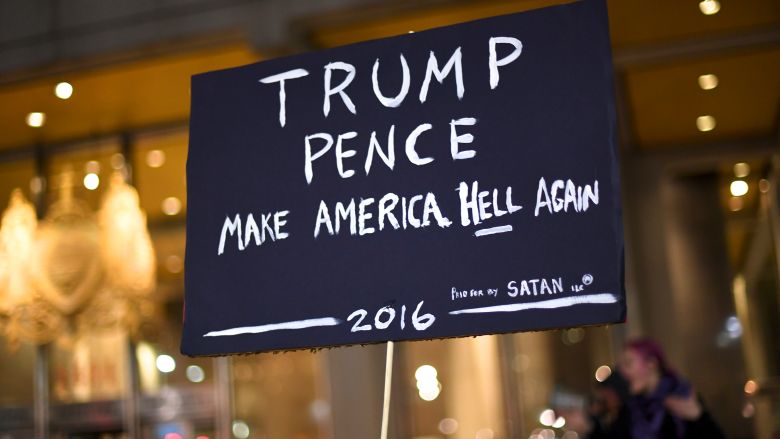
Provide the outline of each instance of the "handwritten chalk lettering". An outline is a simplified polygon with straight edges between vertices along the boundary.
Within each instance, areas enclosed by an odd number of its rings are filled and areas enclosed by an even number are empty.
[[[338,96],[348,111],[356,116],[358,110],[345,89],[356,79],[357,69],[353,64],[341,61],[327,63],[323,68],[323,115],[327,118],[331,111],[331,97]],[[461,47],[457,47],[441,69],[435,51],[430,51],[425,70],[425,76],[420,88],[419,101],[424,104],[428,98],[428,92],[433,78],[441,85],[449,75],[454,72],[457,99],[461,100],[465,93],[465,84],[463,72],[463,55]],[[497,88],[499,81],[499,67],[504,67],[515,61],[521,55],[523,47],[521,41],[514,37],[499,36],[488,39],[488,65],[490,73],[489,84],[491,90]],[[402,104],[410,89],[410,69],[405,57],[401,52],[399,55],[401,67],[402,80],[401,89],[395,97],[386,97],[381,90],[379,76],[380,58],[376,59],[372,67],[371,76],[373,93],[382,107],[397,108]],[[279,84],[279,125],[284,128],[286,124],[286,81],[305,77],[309,75],[308,70],[298,68],[259,79],[262,84]],[[498,44],[513,46],[512,52],[500,58],[496,55]],[[333,85],[334,71],[340,71],[346,74],[337,85]]]
[[[331,210],[324,200],[320,201],[315,222],[314,233],[314,239],[320,235],[324,227],[331,236],[340,234],[342,223],[349,221],[349,227],[350,235],[368,235],[385,229],[387,223],[394,230],[412,228],[422,228],[430,226],[434,220],[438,227],[443,228],[449,227],[452,223],[440,210],[434,194],[430,193],[415,195],[410,198],[399,196],[393,193],[388,193],[382,196],[377,203],[376,198],[362,198],[356,203],[354,198],[345,203],[340,201],[335,203],[333,210],[336,214],[331,216]],[[375,217],[374,208],[376,212],[376,220],[371,220]],[[399,224],[399,216],[402,220]]]
[[[335,146],[336,169],[341,178],[346,179],[355,175],[355,171],[347,166],[344,160],[356,156],[357,151],[353,149],[346,149],[346,142],[358,138],[358,134],[355,130],[335,135],[335,140],[332,134],[323,132],[311,134],[304,137],[304,176],[309,185],[314,177],[314,162],[322,158]],[[395,162],[395,125],[391,125],[388,130],[386,151],[382,149],[377,137],[377,130],[372,131],[369,137],[364,164],[365,174],[368,176],[372,167],[375,152],[390,170],[394,170]],[[450,154],[453,160],[473,159],[477,155],[475,150],[460,150],[460,145],[472,143],[475,135],[458,131],[457,127],[476,125],[478,119],[471,117],[464,117],[457,119],[452,119],[450,123],[451,138],[450,143]],[[412,165],[421,166],[432,163],[435,159],[431,156],[421,157],[419,140],[424,133],[433,129],[433,125],[429,123],[421,123],[408,134],[404,143],[404,151],[407,159]]]
[[[477,225],[488,219],[495,217],[497,218],[508,214],[512,214],[522,209],[522,206],[514,205],[512,199],[512,188],[510,185],[502,194],[504,196],[503,200],[499,200],[499,189],[493,189],[491,198],[491,191],[479,191],[479,185],[477,180],[471,183],[471,190],[469,190],[469,186],[466,182],[461,182],[456,190],[459,194],[460,200],[461,225],[465,227],[472,224]],[[485,199],[491,199],[492,201],[488,201]]]
[[[425,78],[421,87],[419,99],[422,104],[426,101],[429,87],[432,76],[435,76],[436,80],[441,84],[454,68],[455,72],[456,87],[456,91],[458,99],[462,99],[465,92],[463,80],[462,56],[461,47],[458,47],[445,65],[443,69],[439,69],[438,61],[434,52],[430,51],[427,65]]]
[[[561,277],[547,279],[543,278],[539,279],[535,279],[521,280],[518,287],[518,281],[510,281],[507,285],[507,295],[510,297],[537,295],[554,295],[563,292],[563,282]]]
[[[347,109],[353,114],[357,114],[356,109],[354,104],[344,90],[354,80],[356,73],[355,67],[351,64],[339,61],[327,64],[324,68],[324,92],[323,113],[326,118],[329,115],[331,106],[330,101],[331,96],[338,94]],[[331,87],[332,72],[336,69],[346,71],[347,75],[337,87]]]
[[[285,80],[291,79],[295,79],[307,76],[309,73],[304,69],[299,68],[260,79],[259,82],[266,84],[275,83],[279,82],[279,100],[280,104],[279,109],[279,122],[281,127],[284,127],[286,123],[286,101]]]
[[[378,57],[373,65],[372,74],[372,83],[374,94],[383,106],[393,108],[400,106],[408,93],[410,85],[410,73],[408,65],[404,56],[400,53],[400,60],[402,68],[402,84],[400,92],[394,98],[388,98],[383,95],[380,89],[378,78],[378,73],[380,61]]]
[[[374,320],[374,327],[370,323],[362,324],[368,315],[368,311],[364,309],[359,309],[352,312],[347,318],[347,322],[355,320],[350,332],[370,331],[375,328],[381,330],[389,328],[396,316],[396,309],[390,306],[384,306],[375,313]],[[423,331],[429,328],[435,322],[436,317],[430,313],[420,314],[424,301],[420,301],[417,305],[411,317],[411,323],[415,330],[419,331]],[[404,330],[406,326],[406,305],[402,305],[399,323],[401,330]]]
[[[586,212],[591,204],[595,205],[599,205],[599,183],[596,179],[593,185],[577,186],[570,179],[565,181],[561,180],[554,180],[548,189],[544,178],[540,178],[537,193],[536,208],[535,206],[534,216],[538,216],[541,209],[546,207],[550,214],[557,213],[561,211],[568,212],[570,208],[576,212]],[[558,197],[563,195],[563,199]]]
[[[474,289],[459,289],[453,286],[450,292],[451,297],[451,301],[455,301],[460,299],[475,298],[488,296],[497,297],[499,290],[498,288]]]
[[[231,220],[230,215],[226,217],[221,230],[217,254],[223,255],[227,239],[230,237],[235,237],[239,251],[245,250],[252,240],[258,248],[269,239],[272,241],[282,240],[289,237],[289,233],[282,230],[288,221],[284,218],[289,214],[289,210],[284,210],[260,215],[261,221],[259,227],[256,221],[253,214],[249,213],[245,218],[243,231],[242,226],[241,214],[236,214]]]
[[[462,118],[455,120],[454,119],[450,122],[451,130],[451,155],[453,160],[458,160],[469,159],[475,157],[477,151],[471,150],[459,151],[459,144],[463,144],[472,143],[474,139],[473,135],[469,133],[462,134],[458,134],[456,130],[456,126],[475,125],[477,121],[474,117],[469,117],[467,118]]]
[[[499,83],[499,72],[498,67],[502,67],[507,65],[516,60],[522,52],[522,44],[520,40],[512,37],[494,37],[489,39],[489,58],[490,80],[490,88],[495,89]],[[497,52],[496,48],[497,44],[511,44],[515,49],[508,55],[500,59],[497,58]]]

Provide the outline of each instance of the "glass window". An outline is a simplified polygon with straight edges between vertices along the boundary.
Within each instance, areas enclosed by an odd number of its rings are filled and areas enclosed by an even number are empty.
[[[120,152],[119,138],[113,138],[75,146],[72,150],[51,156],[48,164],[47,207],[61,198],[61,190],[68,186],[72,187],[73,197],[86,203],[91,209],[96,210],[99,206],[101,197],[113,172],[121,170],[123,162]]]
[[[186,211],[186,165],[188,142],[188,133],[186,129],[178,129],[169,132],[147,134],[140,136],[134,140],[134,158],[133,162],[134,176],[134,182],[140,194],[142,207],[146,212],[150,221],[155,222],[163,220],[170,220],[183,219]]]

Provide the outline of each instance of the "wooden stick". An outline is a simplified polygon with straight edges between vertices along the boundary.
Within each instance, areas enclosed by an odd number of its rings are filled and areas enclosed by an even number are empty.
[[[380,439],[387,439],[389,415],[392,380],[393,354],[394,350],[394,341],[388,341],[387,344],[385,378],[384,386],[383,409]]]

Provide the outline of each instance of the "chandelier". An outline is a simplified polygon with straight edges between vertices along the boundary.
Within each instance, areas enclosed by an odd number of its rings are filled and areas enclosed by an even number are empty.
[[[45,217],[39,222],[34,207],[18,189],[14,190],[0,223],[0,331],[14,348],[22,340],[38,344],[54,342],[63,334],[77,335],[99,329],[125,329],[132,337],[136,334],[144,316],[153,313],[154,305],[150,296],[155,287],[155,256],[146,223],[146,215],[140,207],[137,191],[126,183],[120,173],[112,174],[108,187],[102,198],[99,210],[95,213],[83,202],[73,197],[73,173],[68,171],[63,174],[57,201],[50,206]]]

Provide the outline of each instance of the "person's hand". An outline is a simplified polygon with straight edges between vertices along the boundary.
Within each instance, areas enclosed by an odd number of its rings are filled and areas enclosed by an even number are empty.
[[[692,390],[688,396],[680,397],[674,396],[666,398],[664,404],[669,411],[675,416],[684,420],[693,421],[697,419],[701,416],[703,409],[698,400],[696,393]]]

